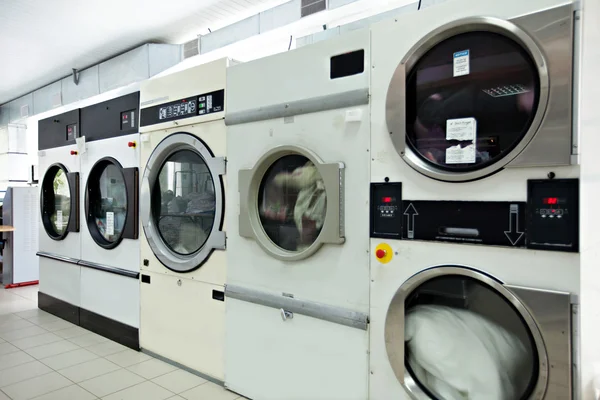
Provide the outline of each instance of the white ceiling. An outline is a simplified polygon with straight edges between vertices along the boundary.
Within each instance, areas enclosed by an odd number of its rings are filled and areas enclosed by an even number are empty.
[[[146,42],[181,43],[194,38],[199,34],[208,34],[208,29],[215,30],[287,1],[283,0],[0,0],[0,105],[71,74],[71,68],[82,69],[114,56]]]

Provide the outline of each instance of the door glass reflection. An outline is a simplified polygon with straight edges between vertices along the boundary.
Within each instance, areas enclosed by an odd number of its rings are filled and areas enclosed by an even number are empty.
[[[517,43],[502,35],[490,32],[469,32],[454,36],[439,43],[421,57],[408,74],[406,82],[406,131],[408,144],[426,162],[449,171],[469,171],[478,169],[495,162],[510,152],[523,138],[530,128],[537,110],[539,98],[539,78],[536,66],[529,54]]]
[[[49,210],[51,225],[56,234],[61,235],[66,231],[69,222],[70,214],[71,196],[67,176],[63,169],[58,168],[56,173],[52,181],[54,198],[53,210]]]
[[[125,181],[120,169],[113,164],[107,164],[104,169],[98,181],[98,190],[94,192],[99,194],[99,198],[93,199],[94,207],[93,211],[94,221],[99,232],[106,241],[113,242],[117,240],[121,237],[125,224],[127,212],[127,195]]]
[[[437,400],[465,400],[469,399],[512,400],[529,398],[537,379],[537,351],[529,330],[519,313],[504,297],[490,287],[474,279],[454,275],[450,275],[430,280],[418,287],[407,299],[405,305],[405,346],[406,366],[421,388]]]
[[[182,150],[170,155],[161,167],[157,181],[154,185],[152,196],[152,210],[154,219],[162,239],[169,249],[181,255],[190,255],[200,250],[208,238],[214,224],[216,207],[215,188],[211,173],[204,159],[194,151],[188,150]]]
[[[289,155],[281,158],[274,163],[265,174],[259,190],[259,208],[260,218],[264,231],[274,244],[285,250],[299,252],[311,246],[316,240],[322,229],[325,220],[327,200],[324,182],[316,166],[304,156],[296,155]]]

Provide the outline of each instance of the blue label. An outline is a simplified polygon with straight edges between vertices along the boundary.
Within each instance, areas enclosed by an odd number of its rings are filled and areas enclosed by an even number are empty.
[[[454,58],[462,57],[464,56],[468,56],[469,54],[469,50],[463,50],[465,51],[455,52],[454,54]]]

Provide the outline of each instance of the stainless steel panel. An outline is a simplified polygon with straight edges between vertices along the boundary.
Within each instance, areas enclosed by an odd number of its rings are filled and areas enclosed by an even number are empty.
[[[330,322],[347,326],[367,331],[368,325],[368,315],[363,313],[353,311],[306,300],[296,299],[292,297],[268,293],[233,285],[226,285],[225,294],[228,297],[276,309],[282,310],[282,315],[286,316],[284,320],[293,318],[293,314],[289,313],[296,313]]]
[[[394,73],[389,86],[386,102],[386,114],[387,126],[396,150],[410,166],[424,175],[440,180],[454,182],[467,181],[481,178],[491,174],[504,167],[569,165],[571,161],[571,116],[572,94],[573,5],[568,4],[516,18],[512,20],[504,20],[492,17],[471,17],[455,21],[440,27],[422,38],[406,55]],[[475,30],[483,30],[504,35],[514,40],[525,48],[536,63],[540,80],[540,98],[537,112],[529,130],[519,144],[506,156],[494,164],[475,171],[458,173],[441,170],[417,156],[411,148],[406,146],[405,129],[406,91],[405,85],[407,75],[418,60],[430,49],[440,42],[454,35]]]
[[[446,275],[459,275],[474,279],[492,288],[517,310],[531,334],[537,350],[539,361],[539,373],[537,383],[530,399],[570,399],[572,391],[571,377],[571,297],[569,293],[511,286],[507,286],[485,274],[462,266],[439,266],[425,270],[413,276],[400,287],[392,299],[387,314],[385,325],[385,338],[387,354],[394,373],[399,381],[414,399],[431,399],[421,388],[405,368],[404,339],[404,330],[405,302],[412,292],[428,280]]]
[[[53,98],[57,93],[60,97],[62,88],[61,81],[57,81],[33,92],[33,106],[32,115],[39,114],[52,109],[57,106],[52,102]]]
[[[96,65],[79,72],[79,81],[77,85],[74,83],[72,75],[61,80],[62,92],[62,101],[64,105],[69,104],[98,95],[100,93],[99,86],[99,66]]]

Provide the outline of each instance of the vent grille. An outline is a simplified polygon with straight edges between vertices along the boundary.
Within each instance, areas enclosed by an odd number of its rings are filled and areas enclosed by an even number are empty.
[[[20,117],[23,118],[28,117],[29,115],[29,106],[27,105],[22,105],[20,109]]]
[[[195,56],[199,54],[199,39],[193,39],[183,44],[183,58],[186,59]]]
[[[323,11],[327,9],[327,0],[301,0],[301,18]]]

